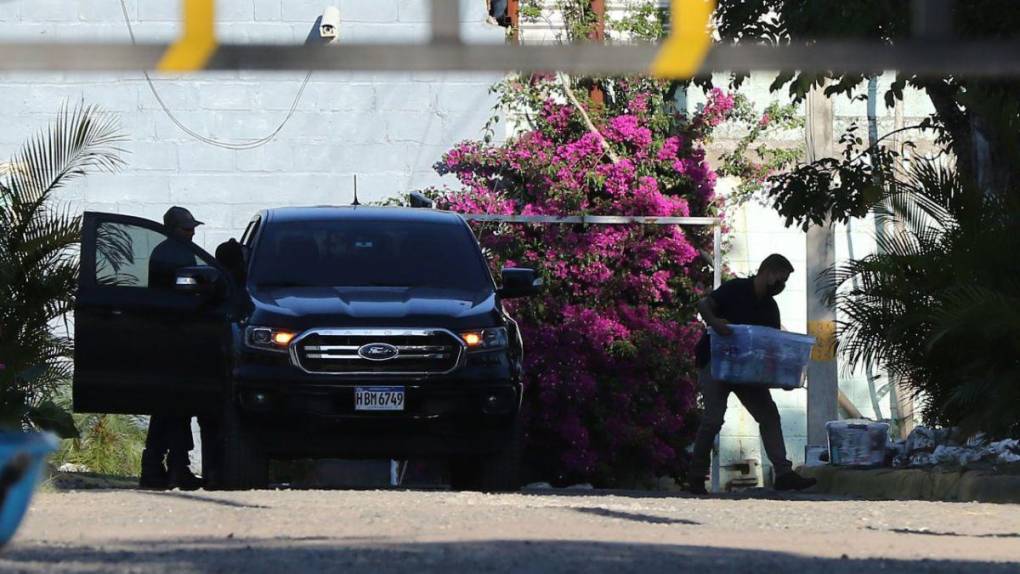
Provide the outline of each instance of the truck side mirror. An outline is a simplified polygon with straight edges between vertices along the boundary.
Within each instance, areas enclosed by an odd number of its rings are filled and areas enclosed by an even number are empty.
[[[192,266],[178,269],[175,274],[175,290],[182,293],[194,294],[206,296],[211,296],[221,293],[225,288],[225,279],[219,270],[210,266]]]
[[[498,293],[504,299],[527,297],[536,295],[540,292],[543,285],[543,281],[533,269],[521,268],[506,268],[502,270],[502,287]]]

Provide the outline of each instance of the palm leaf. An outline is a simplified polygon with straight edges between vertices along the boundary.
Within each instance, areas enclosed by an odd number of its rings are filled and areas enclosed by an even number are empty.
[[[876,210],[877,222],[892,232],[876,237],[878,253],[833,267],[823,276],[839,315],[837,336],[848,372],[870,363],[886,368],[890,384],[905,388],[922,404],[925,420],[931,424],[961,425],[972,424],[994,433],[1005,434],[1020,418],[1020,310],[1020,257],[1020,237],[1016,206],[1007,198],[988,199],[963,184],[952,166],[931,161],[916,161],[897,174],[890,193]]]
[[[119,143],[124,139],[117,128],[116,119],[95,106],[78,105],[72,109],[64,105],[49,128],[34,135],[7,165],[0,181],[0,328],[5,336],[0,349],[8,365],[18,372],[34,367],[42,373],[28,381],[0,374],[1,390],[16,390],[23,402],[19,405],[7,403],[3,407],[25,414],[36,413],[41,422],[51,414],[48,401],[67,382],[71,371],[72,341],[65,335],[57,335],[52,328],[56,321],[65,321],[73,306],[78,274],[77,250],[80,239],[81,217],[68,206],[54,202],[54,193],[72,180],[94,171],[113,171],[121,166]]]

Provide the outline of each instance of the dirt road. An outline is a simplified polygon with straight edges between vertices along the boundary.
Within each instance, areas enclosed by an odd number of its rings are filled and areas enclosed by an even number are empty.
[[[629,572],[695,571],[716,574],[732,572],[823,572],[827,574],[883,569],[892,572],[1020,572],[1020,507],[1005,505],[851,501],[806,495],[777,499],[760,495],[742,498],[698,499],[676,495],[585,491],[537,491],[511,495],[409,491],[296,491],[163,493],[126,490],[39,493],[15,541],[0,553],[0,572],[57,573],[98,572],[167,573],[206,572]]]

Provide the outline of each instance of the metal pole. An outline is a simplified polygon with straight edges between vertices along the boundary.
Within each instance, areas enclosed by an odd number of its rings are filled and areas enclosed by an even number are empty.
[[[717,220],[713,225],[713,273],[714,271],[713,284],[714,288],[717,289],[721,286],[722,273],[721,254],[721,225]]]
[[[459,0],[431,0],[431,34],[433,44],[441,45],[460,44],[460,7]]]
[[[591,0],[590,6],[595,15],[596,19],[595,26],[590,35],[590,39],[596,43],[605,43],[605,25],[606,11],[605,0]],[[599,108],[605,104],[605,93],[597,81],[593,81],[589,93],[591,102],[594,107]]]
[[[835,357],[835,310],[824,302],[828,293],[821,289],[823,273],[834,265],[834,228],[828,220],[825,224],[811,226],[808,230],[806,240],[807,267],[806,272],[808,333],[816,337],[818,342],[813,350],[808,369],[807,423],[808,445],[813,446],[824,445],[827,441],[825,423],[838,417],[838,375]],[[824,95],[824,85],[812,89],[807,98],[806,128],[807,160],[813,162],[833,155],[833,105],[831,100]]]
[[[713,281],[714,289],[718,289],[721,285],[722,277],[721,248],[721,224],[717,221],[713,226],[713,272],[714,276]],[[714,440],[711,465],[711,491],[715,493],[720,491],[720,484],[721,480],[720,473],[720,434],[717,433]]]
[[[553,70],[573,74],[615,75],[646,74],[661,48],[654,45],[530,45],[474,44],[469,46],[450,41],[420,44],[346,44],[342,46],[271,45],[265,44],[219,44],[204,70],[441,71],[547,72]],[[717,44],[709,53],[697,73],[717,71],[796,70],[868,75],[884,70],[899,70],[920,75],[949,75],[967,77],[1008,77],[1020,75],[1020,42],[1001,40],[925,42],[908,40],[893,46],[867,41],[824,41],[808,46],[797,44],[774,46]],[[167,48],[166,44],[94,43],[0,43],[0,71],[55,70],[108,71],[154,70]]]
[[[511,43],[519,46],[521,38],[520,5],[520,0],[508,0],[508,15],[510,20],[511,32]]]

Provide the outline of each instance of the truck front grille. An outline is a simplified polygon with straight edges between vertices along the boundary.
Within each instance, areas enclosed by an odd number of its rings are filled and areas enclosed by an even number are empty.
[[[463,352],[463,343],[452,333],[442,329],[322,329],[305,332],[291,345],[291,358],[295,365],[310,373],[364,375],[406,375],[443,374],[451,371],[457,367]],[[368,358],[373,356],[369,351],[380,346],[392,352],[395,348],[395,356],[376,359]]]

